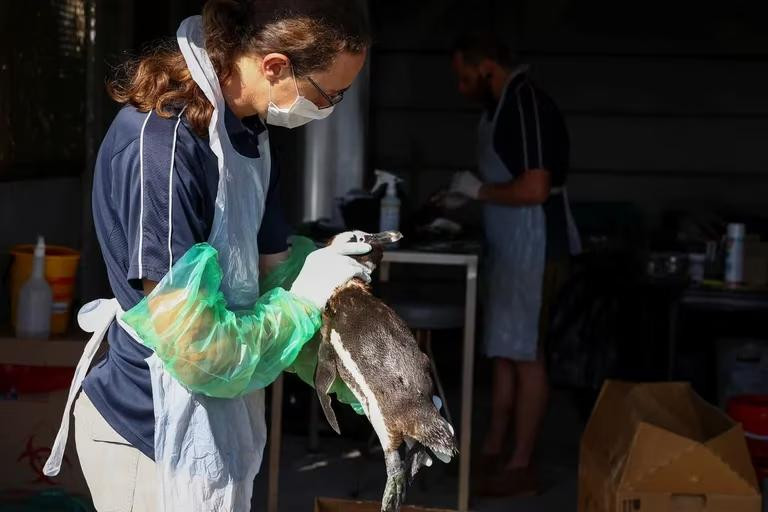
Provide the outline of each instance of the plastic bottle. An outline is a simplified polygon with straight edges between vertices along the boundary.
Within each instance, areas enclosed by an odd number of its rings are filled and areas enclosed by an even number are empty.
[[[375,191],[381,186],[387,186],[385,196],[381,199],[380,214],[380,222],[379,231],[399,231],[400,219],[400,209],[401,201],[397,195],[397,183],[402,180],[391,173],[381,170],[375,170],[377,180],[372,190]]]
[[[727,225],[726,246],[725,279],[727,285],[737,285],[743,283],[744,259],[744,250],[745,228],[744,224],[736,223],[731,223]]]
[[[50,328],[52,308],[52,290],[45,278],[45,243],[43,237],[39,236],[34,252],[34,260],[32,276],[21,286],[17,311],[16,325],[17,337],[22,338],[47,339],[50,334]]]

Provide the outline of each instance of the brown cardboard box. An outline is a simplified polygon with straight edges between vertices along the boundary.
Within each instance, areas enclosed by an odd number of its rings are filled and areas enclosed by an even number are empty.
[[[744,282],[751,287],[765,287],[768,283],[768,243],[761,241],[759,236],[755,235],[748,235],[745,240],[744,257]]]
[[[32,381],[36,378],[45,378],[45,370],[55,368],[57,386],[67,385],[67,389],[52,390],[48,392],[25,393],[22,389],[15,400],[0,399],[0,490],[11,490],[40,491],[54,487],[62,487],[72,494],[89,495],[76,453],[74,438],[74,426],[70,423],[70,434],[60,475],[54,478],[45,477],[42,473],[42,468],[46,461],[60,424],[68,392],[68,385],[62,377],[67,368],[74,369],[84,346],[84,342],[63,340],[53,341],[17,340],[12,338],[1,338],[0,343],[0,364],[6,373],[9,365],[32,369],[32,377],[25,375],[24,380]]]
[[[641,384],[607,381],[601,392],[582,439],[579,472],[579,512],[760,512],[761,497],[741,427],[701,398],[685,383],[663,383]]]
[[[380,512],[381,506],[380,502],[344,500],[342,499],[322,498],[320,497],[315,499],[315,505],[314,512]],[[400,508],[401,512],[453,512],[449,510],[418,507],[416,506],[406,505]]]

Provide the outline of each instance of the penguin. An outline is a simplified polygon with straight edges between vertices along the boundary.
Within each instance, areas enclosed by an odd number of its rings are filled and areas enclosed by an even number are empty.
[[[370,286],[356,277],[335,290],[324,311],[315,381],[315,388],[326,418],[335,432],[340,431],[328,392],[337,377],[341,378],[359,401],[378,438],[384,453],[387,477],[381,508],[382,512],[397,512],[404,501],[407,487],[421,467],[432,465],[431,454],[446,463],[458,452],[453,428],[439,413],[439,399],[434,397],[429,358],[423,353],[408,326],[390,307],[373,295]],[[370,243],[373,251],[355,258],[373,271],[381,261],[384,244],[402,239],[401,233],[393,231],[372,234],[356,231],[349,241]],[[406,446],[404,460],[399,451],[404,442]]]

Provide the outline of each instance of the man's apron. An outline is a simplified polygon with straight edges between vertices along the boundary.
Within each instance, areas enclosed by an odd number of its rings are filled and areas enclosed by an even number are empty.
[[[487,203],[483,206],[486,246],[487,293],[485,306],[484,339],[486,354],[490,357],[503,357],[515,360],[537,360],[537,355],[543,278],[546,264],[546,216],[542,205],[512,206]],[[513,176],[494,149],[493,137],[500,110],[509,91],[510,78],[492,119],[483,114],[478,127],[478,165],[480,174],[486,183],[507,183]],[[571,253],[576,255],[580,250],[580,241],[571,213],[565,188],[554,188],[549,194],[562,197],[565,207]]]

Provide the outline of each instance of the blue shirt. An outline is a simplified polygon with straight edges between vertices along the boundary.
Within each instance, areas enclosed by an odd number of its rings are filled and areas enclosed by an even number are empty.
[[[193,245],[207,240],[212,226],[218,179],[217,160],[206,140],[195,134],[182,117],[161,118],[156,112],[143,113],[127,105],[116,116],[102,143],[96,161],[92,199],[95,228],[105,262],[112,291],[124,310],[130,309],[143,298],[142,280],[160,281],[172,264]],[[115,321],[108,331],[109,350],[104,358],[94,365],[83,384],[85,393],[112,428],[143,453],[154,459],[154,418],[149,368],[145,361],[153,352],[134,340]],[[259,249],[262,254],[274,254],[286,250],[289,230],[280,205],[279,176],[273,153],[269,187],[264,214],[258,236]],[[227,109],[225,116],[226,128],[235,149],[246,157],[259,157],[258,135],[266,128],[257,117],[238,119]]]

